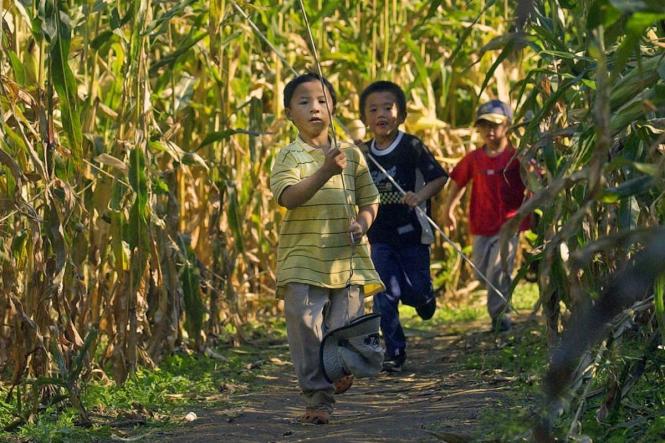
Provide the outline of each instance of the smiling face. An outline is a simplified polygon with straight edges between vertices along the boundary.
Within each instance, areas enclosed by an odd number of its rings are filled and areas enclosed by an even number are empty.
[[[328,136],[328,128],[330,124],[330,116],[328,112],[329,107],[330,112],[334,112],[333,104],[331,99],[331,95],[327,90],[325,96],[320,81],[308,81],[297,86],[286,110],[286,115],[295,125],[298,129],[301,136],[305,142],[317,145],[327,142]],[[326,106],[326,97],[328,101],[328,109]]]
[[[386,91],[372,92],[367,97],[363,111],[364,120],[379,146],[386,142],[391,142],[397,133],[399,125],[404,122],[404,117],[400,113],[396,98],[393,93]]]

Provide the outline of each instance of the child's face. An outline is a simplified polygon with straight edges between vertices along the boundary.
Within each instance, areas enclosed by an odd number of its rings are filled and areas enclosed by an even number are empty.
[[[475,124],[482,138],[484,143],[493,146],[498,144],[502,139],[506,137],[508,127],[507,123],[503,123],[499,124],[495,123],[485,120],[480,120]]]
[[[328,113],[328,109],[333,113],[333,106],[331,98],[328,92],[324,95],[322,84],[317,81],[310,81],[298,85],[295,90],[288,107],[285,109],[287,117],[291,119],[302,135],[311,138],[319,136],[323,133],[327,133],[330,122],[330,117]],[[328,108],[326,108],[326,97],[328,101]]]
[[[375,138],[382,138],[394,134],[404,119],[400,114],[395,95],[391,92],[384,91],[380,92],[372,92],[366,99],[364,112],[365,122]]]

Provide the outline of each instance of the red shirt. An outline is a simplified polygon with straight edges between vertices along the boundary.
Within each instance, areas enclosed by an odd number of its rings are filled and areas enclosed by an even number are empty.
[[[525,186],[520,175],[520,164],[515,155],[515,149],[510,145],[496,157],[487,156],[483,146],[465,155],[452,171],[450,177],[461,187],[466,186],[469,181],[473,182],[471,192],[469,217],[471,234],[475,235],[490,236],[496,235],[507,220],[513,217],[523,202],[525,193]],[[528,228],[523,224],[522,229]]]

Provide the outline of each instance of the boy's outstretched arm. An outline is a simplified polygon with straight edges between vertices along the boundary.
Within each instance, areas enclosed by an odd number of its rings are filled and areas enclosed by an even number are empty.
[[[455,230],[457,223],[454,213],[454,209],[463,194],[464,188],[457,184],[454,180],[450,180],[450,183],[442,205],[443,217],[443,225],[450,230]]]
[[[349,230],[351,234],[353,243],[358,243],[370,228],[377,215],[379,205],[376,203],[360,207],[359,211],[355,219],[351,222]]]
[[[346,166],[346,158],[343,152],[338,149],[333,149],[327,153],[324,163],[314,174],[302,180],[296,184],[289,186],[283,191],[279,197],[279,204],[289,209],[293,209],[305,203],[333,176],[341,173]]]
[[[411,191],[407,192],[402,199],[402,202],[412,208],[414,208],[438,193],[444,186],[448,177],[446,175],[435,179],[427,183],[422,189],[415,193]]]

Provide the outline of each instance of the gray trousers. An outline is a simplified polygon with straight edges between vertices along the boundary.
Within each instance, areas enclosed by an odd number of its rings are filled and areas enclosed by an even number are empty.
[[[487,306],[489,314],[493,319],[502,314],[508,312],[508,304],[511,294],[509,293],[512,283],[512,274],[518,241],[517,235],[510,239],[509,243],[508,254],[505,261],[505,268],[500,255],[500,250],[499,236],[474,236],[472,259],[477,268],[488,278],[491,283],[505,295],[506,300],[499,294],[488,286],[485,281],[476,274],[479,281],[487,287]]]
[[[285,295],[285,311],[288,341],[292,360],[305,403],[306,407],[332,412],[335,401],[333,396],[334,386],[325,379],[320,363],[320,344],[326,332],[345,325],[355,318],[362,315],[364,309],[362,288],[356,285],[345,288],[337,288],[333,289],[297,283],[287,284]]]

